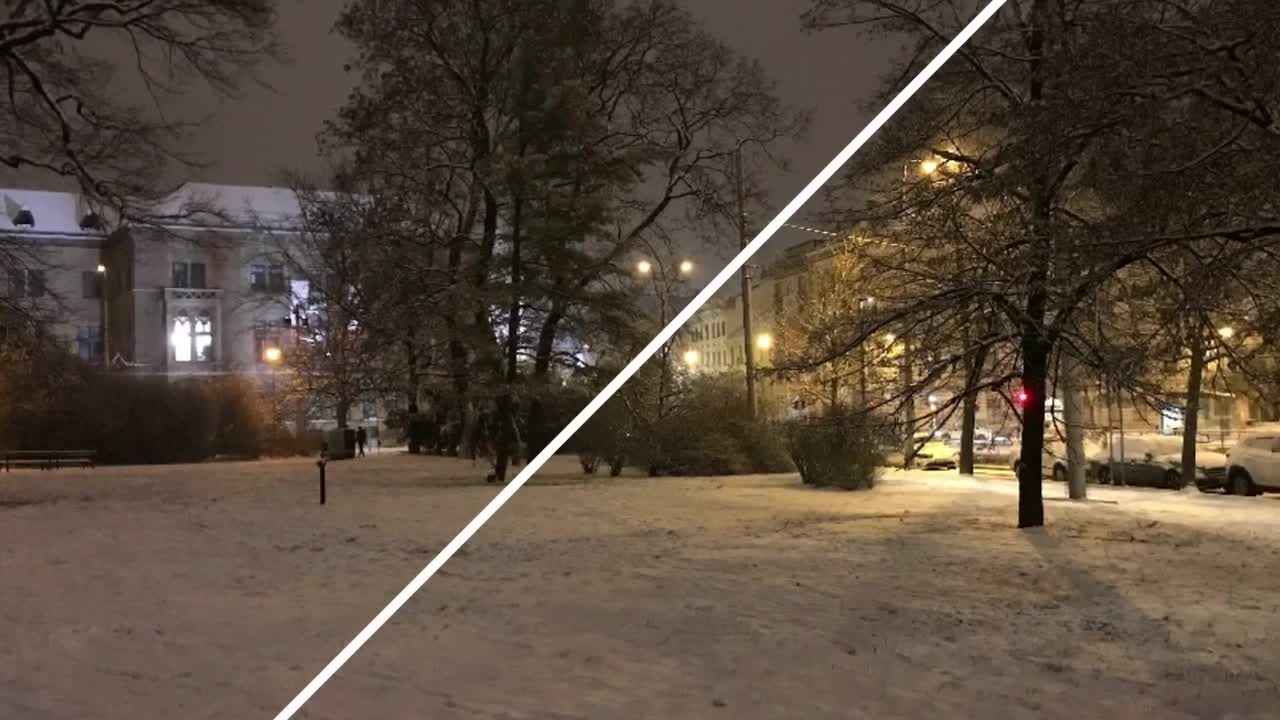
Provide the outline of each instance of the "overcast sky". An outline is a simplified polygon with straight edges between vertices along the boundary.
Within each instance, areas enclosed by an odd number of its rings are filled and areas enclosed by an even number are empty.
[[[329,31],[345,0],[282,0],[281,30],[293,62],[266,69],[265,75],[275,92],[251,88],[238,101],[224,104],[196,103],[214,114],[197,145],[213,165],[197,173],[199,179],[212,182],[247,184],[275,184],[282,169],[293,168],[310,172],[322,171],[313,142],[325,119],[331,116],[352,87],[353,77],[342,72],[342,64],[351,57],[351,47]],[[889,57],[884,46],[874,46],[845,30],[807,36],[800,28],[799,15],[807,4],[800,0],[685,0],[688,8],[705,22],[710,30],[740,52],[758,58],[778,84],[784,101],[813,110],[813,123],[807,140],[789,151],[794,171],[774,178],[770,185],[775,210],[780,209],[866,122],[858,106],[873,91]]]
[[[262,68],[262,74],[273,90],[247,86],[239,99],[215,101],[209,93],[198,93],[184,99],[183,116],[208,118],[206,125],[192,136],[193,149],[201,153],[209,167],[193,170],[186,179],[217,183],[255,185],[279,184],[284,170],[300,170],[319,179],[325,171],[316,151],[315,135],[343,102],[356,79],[341,68],[352,57],[352,48],[330,30],[346,0],[280,0],[280,31],[292,62]],[[783,101],[812,111],[813,122],[806,140],[785,150],[792,163],[792,172],[769,178],[772,203],[765,220],[792,198],[867,121],[859,107],[876,88],[893,51],[883,44],[871,43],[847,30],[805,35],[798,20],[807,0],[682,0],[713,33],[741,53],[758,59],[778,84]],[[45,184],[29,177],[22,184]],[[789,238],[783,235],[775,245],[786,244]]]

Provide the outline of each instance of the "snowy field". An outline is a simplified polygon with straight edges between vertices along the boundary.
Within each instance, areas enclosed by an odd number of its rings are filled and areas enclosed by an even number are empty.
[[[953,473],[893,473],[876,491],[854,494],[803,489],[793,477],[584,480],[566,457],[524,490],[299,713],[298,718],[661,718],[1125,718],[1280,719],[1280,500],[1093,487],[1089,504],[1048,501],[1048,528],[1029,532],[1014,530],[1015,488],[1010,481],[961,479]],[[329,505],[317,505],[316,468],[307,461],[0,474],[0,719],[270,719],[494,494],[481,469],[461,461],[386,455],[330,466]]]

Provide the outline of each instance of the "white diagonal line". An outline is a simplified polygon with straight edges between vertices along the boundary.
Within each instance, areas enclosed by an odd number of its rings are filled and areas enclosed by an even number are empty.
[[[788,205],[697,295],[656,336],[550,443],[463,528],[392,601],[369,622],[345,648],[273,719],[288,720],[518,491],[573,435],[593,415],[723,286],[739,272],[741,268],[961,47],[1008,1],[993,0],[942,50]]]

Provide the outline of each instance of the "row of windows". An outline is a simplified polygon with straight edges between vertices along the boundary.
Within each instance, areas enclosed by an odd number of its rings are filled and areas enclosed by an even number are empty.
[[[723,320],[715,323],[705,324],[697,328],[693,331],[694,339],[698,341],[714,338],[723,337],[726,333],[726,324]]]
[[[11,296],[17,298],[40,298],[48,293],[45,270],[15,270],[10,273],[9,286]],[[287,286],[283,265],[255,265],[249,267],[249,286],[253,291],[284,292]],[[180,261],[172,263],[172,287],[186,289],[207,289],[207,272],[205,263]],[[82,297],[86,299],[98,299],[102,297],[103,287],[103,275],[95,270],[87,270],[81,272]]]

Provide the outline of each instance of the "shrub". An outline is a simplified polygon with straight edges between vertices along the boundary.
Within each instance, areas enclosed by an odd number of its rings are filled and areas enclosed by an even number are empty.
[[[750,420],[744,389],[740,380],[729,376],[689,378],[674,399],[671,412],[660,421],[648,423],[645,430],[633,438],[632,447],[637,459],[659,473],[698,476],[790,472],[793,467],[774,427],[768,423]]]
[[[606,462],[610,465],[611,476],[618,476],[621,472],[627,451],[628,434],[630,417],[622,400],[616,396],[608,401],[596,414],[592,416],[574,436],[572,441],[584,473],[590,475],[596,472],[601,462]]]
[[[856,411],[842,411],[823,416],[790,420],[785,425],[786,448],[790,457],[805,484],[821,487],[832,486],[850,490],[870,489],[878,482],[885,460],[885,447],[891,439],[888,423],[880,423],[875,416]]]
[[[0,436],[5,447],[16,449],[91,449],[101,464],[147,464],[197,462],[217,457],[252,458],[267,453],[313,452],[319,443],[308,437],[297,438],[272,425],[270,404],[249,379],[235,377],[171,382],[166,379],[113,373],[106,374],[65,359],[65,353],[54,352],[47,358],[6,358],[0,383]],[[56,377],[49,367],[57,367]]]

